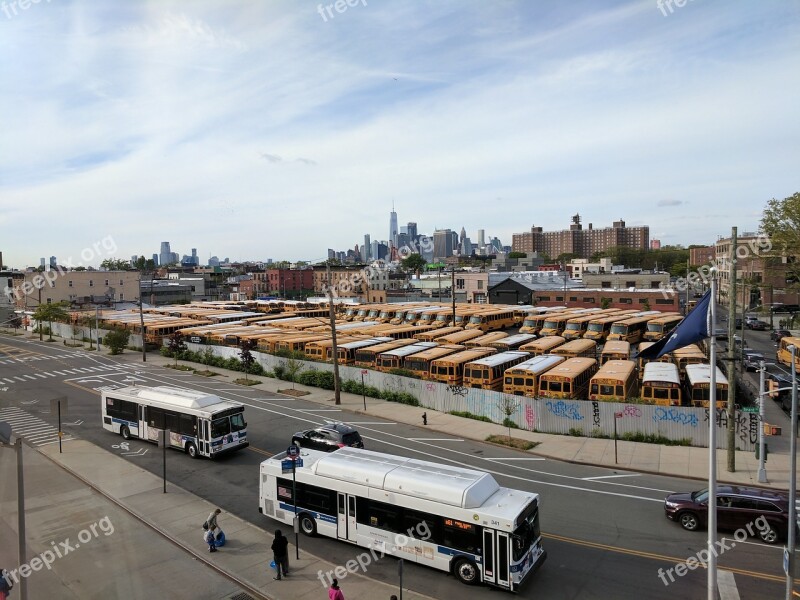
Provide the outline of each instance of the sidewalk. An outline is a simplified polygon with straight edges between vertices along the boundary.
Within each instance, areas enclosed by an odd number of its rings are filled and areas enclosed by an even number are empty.
[[[707,448],[680,446],[667,446],[618,440],[618,463],[615,463],[614,440],[538,433],[517,429],[512,431],[512,437],[538,442],[538,446],[528,453],[538,456],[576,463],[708,481],[709,452]],[[427,412],[428,428],[457,437],[483,441],[490,435],[508,436],[508,429],[504,426],[438,412],[421,407],[415,407],[373,398],[366,398],[367,410],[361,395],[342,392],[340,409],[358,414],[365,414],[407,424],[422,425],[422,413]],[[768,483],[758,484],[758,462],[753,452],[736,451],[736,472],[727,472],[727,450],[717,450],[717,470],[719,482],[767,487],[786,490],[789,486],[790,462],[788,453],[769,452],[766,466]],[[333,405],[334,391],[294,384],[295,389],[308,392],[302,399],[328,405]],[[263,383],[252,388],[272,392],[293,387],[292,383],[272,378],[252,376],[248,377]],[[214,367],[210,369],[233,381],[243,375],[239,372]],[[151,353],[148,357],[148,364],[166,365],[172,363],[171,359]],[[182,363],[192,366],[203,367],[194,363]],[[786,427],[784,435],[790,433]]]

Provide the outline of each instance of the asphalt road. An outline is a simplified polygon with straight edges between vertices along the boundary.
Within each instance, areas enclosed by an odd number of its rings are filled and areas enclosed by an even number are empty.
[[[57,421],[50,409],[50,399],[66,395],[68,410],[63,419],[66,432],[122,455],[121,437],[101,429],[98,392],[93,388],[123,384],[132,377],[143,385],[175,385],[209,391],[245,403],[251,447],[217,461],[195,460],[173,450],[167,454],[167,476],[172,482],[271,532],[277,524],[258,513],[258,464],[269,455],[285,450],[293,432],[332,420],[344,420],[357,426],[369,449],[491,471],[501,485],[541,493],[541,525],[549,560],[519,593],[522,598],[700,598],[705,594],[706,573],[702,568],[670,582],[665,570],[697,554],[705,546],[705,532],[688,532],[663,517],[663,499],[668,492],[700,489],[702,482],[544,460],[510,450],[468,440],[462,440],[421,428],[338,411],[331,407],[238,386],[220,378],[209,379],[157,367],[131,352],[118,357],[72,350],[63,346],[5,336],[0,337],[0,420],[4,407],[15,406],[51,425]],[[719,559],[720,568],[734,579],[742,600],[782,596],[781,546],[768,546],[752,539],[731,546]],[[407,564],[404,577],[408,588],[441,599],[462,597],[466,588],[447,574]],[[300,546],[337,565],[359,554],[359,549],[333,539],[300,537]],[[161,475],[161,452],[153,444],[132,440],[125,459]],[[396,581],[396,559],[387,557],[370,567],[368,576],[385,581]],[[491,598],[496,591],[480,587],[469,590],[469,598]],[[52,443],[45,430],[34,443]]]

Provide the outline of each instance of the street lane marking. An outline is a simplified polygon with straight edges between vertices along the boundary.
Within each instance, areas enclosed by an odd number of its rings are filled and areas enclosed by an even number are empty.
[[[680,558],[643,551],[633,550],[589,541],[585,541],[549,533],[543,533],[541,537],[590,548],[604,550],[612,552],[667,562],[671,564],[678,564],[686,562],[686,558]],[[784,582],[786,577],[731,567],[726,567],[727,570],[733,573],[770,581]],[[700,563],[700,567],[707,568],[703,563]]]
[[[736,585],[733,572],[727,570],[719,569],[717,575],[718,590],[721,600],[740,600],[740,596]]]
[[[300,412],[342,412],[342,409],[296,409]]]
[[[603,476],[587,477],[581,479],[587,481],[615,478],[628,477],[636,477],[642,475],[638,473],[629,473],[631,474],[627,474],[611,475]]]
[[[463,439],[449,438],[406,438],[410,441],[444,441],[448,442],[452,441],[457,442],[463,442]]]
[[[247,447],[250,450],[259,453],[268,457],[270,457],[274,456],[274,454],[251,445]]]
[[[545,458],[537,457],[509,457],[505,458],[499,457],[501,458],[479,457],[484,460],[493,461],[542,461],[546,460]]]
[[[398,423],[394,422],[364,422],[354,421],[348,420],[347,422],[348,424],[357,425],[355,424],[362,425],[398,425]]]

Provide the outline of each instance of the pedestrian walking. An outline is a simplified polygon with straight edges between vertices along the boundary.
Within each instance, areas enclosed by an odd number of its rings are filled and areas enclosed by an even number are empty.
[[[329,595],[329,600],[345,600],[344,596],[338,584],[338,581],[335,577],[332,581],[331,586],[328,591]]]
[[[216,543],[216,538],[212,530],[208,529],[209,530],[204,531],[203,540],[208,544],[209,548],[209,552],[214,553],[212,552],[217,552]]]
[[[274,561],[277,572],[277,576],[273,577],[274,580],[281,580],[282,575],[287,576],[289,575],[289,569],[288,564],[289,560],[288,555],[288,540],[282,533],[280,529],[275,530],[275,536],[271,546]]]
[[[10,580],[10,576],[5,569],[0,569],[0,600],[6,600],[9,596],[13,585]]]
[[[207,519],[206,523],[208,530],[212,532],[218,528],[217,517],[221,512],[221,509],[217,508],[213,511],[212,511]]]
[[[427,413],[425,412],[424,411],[422,415],[423,425],[427,425]]]

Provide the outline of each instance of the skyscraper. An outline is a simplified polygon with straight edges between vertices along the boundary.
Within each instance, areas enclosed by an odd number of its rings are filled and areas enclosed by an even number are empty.
[[[409,222],[407,225],[407,231],[409,238],[412,242],[416,242],[416,239],[418,235],[417,226],[417,222]]]
[[[362,260],[366,263],[370,261],[372,256],[371,251],[371,242],[369,234],[365,234],[364,238],[364,242],[362,254]]]
[[[483,229],[479,229],[478,232],[478,246],[482,249],[485,245],[485,230]]]
[[[173,259],[172,253],[170,249],[170,242],[161,242],[159,257],[159,264],[163,266],[169,264],[173,262],[172,257]]]
[[[449,228],[444,230],[435,230],[433,236],[433,259],[436,261],[442,261],[446,258],[452,256],[454,247],[453,240],[455,232],[452,232]]]
[[[390,216],[390,230],[389,241],[390,245],[397,246],[397,242],[396,238],[398,233],[398,227],[397,214],[394,209],[394,202]]]

